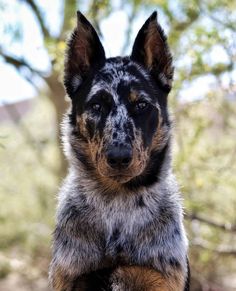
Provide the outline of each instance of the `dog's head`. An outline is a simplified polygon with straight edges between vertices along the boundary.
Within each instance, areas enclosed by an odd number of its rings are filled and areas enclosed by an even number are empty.
[[[146,184],[154,182],[158,170],[167,152],[170,126],[168,118],[167,105],[167,96],[171,88],[173,74],[172,59],[163,30],[157,22],[157,13],[155,12],[151,15],[140,30],[135,40],[132,52],[130,57],[118,57],[106,59],[104,50],[97,34],[92,26],[84,16],[77,12],[77,25],[68,43],[67,54],[65,64],[65,76],[64,83],[67,92],[72,101],[72,110],[70,116],[70,124],[73,136],[70,140],[72,150],[77,159],[86,167],[91,170],[104,181],[111,181],[128,186]]]

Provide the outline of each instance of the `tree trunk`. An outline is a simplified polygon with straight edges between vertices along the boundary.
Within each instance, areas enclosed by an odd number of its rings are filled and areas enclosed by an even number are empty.
[[[66,94],[64,88],[62,84],[59,80],[59,78],[57,74],[52,74],[51,76],[47,78],[47,83],[49,87],[49,94],[48,96],[53,105],[55,110],[57,137],[57,141],[58,147],[60,154],[60,159],[58,171],[58,175],[60,178],[65,176],[65,175],[67,171],[67,162],[64,155],[61,142],[61,124],[63,115],[66,111],[69,105],[69,104],[65,99]]]

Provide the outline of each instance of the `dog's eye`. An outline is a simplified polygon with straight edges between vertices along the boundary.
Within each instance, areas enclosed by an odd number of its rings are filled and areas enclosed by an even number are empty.
[[[146,101],[140,101],[136,103],[136,109],[139,110],[143,110],[147,108],[148,104]]]
[[[95,104],[92,104],[92,109],[95,111],[100,112],[101,110],[101,105],[97,103],[93,103]]]

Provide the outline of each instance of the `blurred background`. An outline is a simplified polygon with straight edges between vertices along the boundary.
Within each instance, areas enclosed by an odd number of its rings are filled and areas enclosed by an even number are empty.
[[[6,291],[11,290],[49,290],[47,284],[47,271],[50,258],[50,246],[55,214],[56,194],[66,172],[66,162],[63,156],[59,138],[61,118],[68,105],[62,83],[64,50],[66,38],[75,24],[75,13],[78,8],[87,16],[96,28],[106,49],[107,56],[112,56],[129,54],[136,34],[148,16],[156,9],[159,14],[159,21],[167,33],[175,64],[175,77],[174,88],[169,97],[169,102],[175,123],[174,167],[184,197],[185,213],[185,222],[190,242],[190,258],[192,273],[192,291],[225,291],[236,290],[236,107],[236,2],[232,0],[152,0],[148,1],[132,0],[50,0],[0,0],[0,209],[0,290]]]

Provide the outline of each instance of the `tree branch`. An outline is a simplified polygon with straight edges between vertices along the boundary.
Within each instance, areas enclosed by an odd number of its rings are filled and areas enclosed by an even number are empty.
[[[98,1],[95,0],[91,1],[91,4],[89,8],[89,11],[91,15],[92,23],[99,36],[101,37],[102,35],[99,24],[99,12],[100,8],[99,6],[101,1]]]
[[[236,256],[236,249],[229,248],[227,247],[221,246],[214,248],[209,246],[209,244],[204,241],[196,240],[198,241],[193,241],[192,244],[193,246],[198,247],[202,249],[204,249],[208,251],[216,253],[220,255],[231,256]]]
[[[206,224],[213,227],[218,228],[224,231],[232,232],[236,232],[236,225],[230,224],[221,224],[206,218],[202,217],[197,214],[193,213],[187,213],[186,215],[185,213],[185,218],[192,221],[192,220],[196,220]]]
[[[200,4],[199,8],[202,14],[203,14],[207,17],[208,17],[214,22],[224,27],[225,28],[227,28],[233,31],[234,33],[236,29],[236,27],[235,23],[229,21],[229,19],[224,19],[228,21],[226,22],[225,22],[222,20],[216,17],[212,11],[207,11],[209,10],[205,7],[201,5]]]
[[[66,37],[65,33],[72,29],[71,24],[71,18],[76,16],[76,0],[64,0],[64,10],[63,8],[64,13],[63,18],[63,22],[61,32],[58,38],[59,39],[64,40]]]
[[[130,42],[131,35],[133,23],[137,14],[137,10],[135,6],[134,6],[132,10],[132,11],[128,17],[128,23],[129,21],[128,26],[126,32],[126,38],[121,51],[121,54],[124,55],[127,48]]]
[[[31,73],[34,73],[38,75],[44,79],[43,72],[38,70],[34,68],[22,58],[17,58],[13,56],[11,56],[3,52],[0,47],[0,56],[2,56],[6,63],[13,65],[17,70],[18,70],[23,67],[25,67],[30,70]]]
[[[39,24],[44,37],[45,38],[50,37],[50,34],[48,29],[45,25],[42,15],[39,9],[34,1],[35,0],[20,0],[26,3],[32,10],[35,16],[38,21]]]

